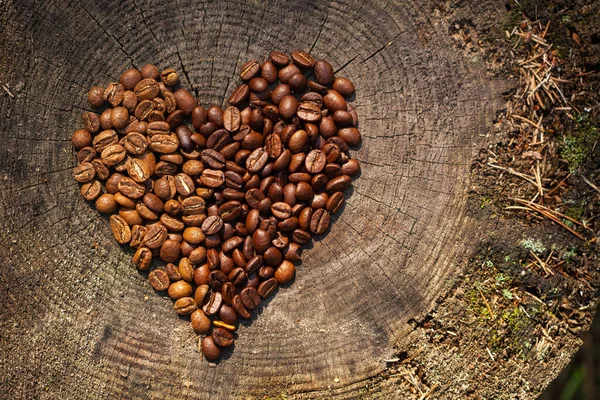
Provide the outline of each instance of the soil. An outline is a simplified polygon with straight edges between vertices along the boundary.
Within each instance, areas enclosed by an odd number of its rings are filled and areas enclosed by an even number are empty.
[[[346,0],[331,3],[227,2],[167,4],[138,0],[111,4],[20,1],[0,4],[0,205],[0,300],[1,392],[14,399],[215,398],[311,399],[316,398],[535,398],[564,367],[582,343],[578,335],[589,327],[599,296],[600,279],[597,253],[599,164],[597,140],[600,56],[598,38],[599,6],[590,1],[501,2],[489,1],[358,2]],[[359,87],[356,103],[365,144],[355,154],[364,167],[345,209],[329,234],[307,251],[295,282],[260,309],[258,317],[241,328],[235,351],[216,364],[209,364],[196,353],[197,339],[186,322],[173,315],[171,302],[154,294],[143,277],[129,266],[129,255],[111,240],[107,223],[80,199],[71,171],[75,163],[68,137],[77,126],[89,85],[111,81],[123,68],[148,62],[177,66],[203,104],[221,103],[236,82],[236,68],[249,57],[260,57],[275,48],[286,51],[298,47],[330,60]],[[554,46],[562,90],[572,110],[536,109],[519,101],[522,85],[518,64],[535,45],[515,46],[517,37],[509,34],[525,20],[525,31],[550,22],[547,39]],[[555,222],[511,199],[532,200],[541,189],[514,173],[533,177],[539,163],[543,195],[535,201],[582,224],[561,217]],[[541,115],[545,140],[537,145],[531,126],[514,116]]]

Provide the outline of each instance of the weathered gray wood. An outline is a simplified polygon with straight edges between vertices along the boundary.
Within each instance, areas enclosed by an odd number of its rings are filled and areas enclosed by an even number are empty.
[[[502,103],[500,92],[505,83],[489,78],[481,61],[470,59],[453,47],[447,22],[433,6],[434,2],[334,1],[295,2],[279,1],[191,1],[163,2],[140,0],[107,3],[98,1],[67,2],[52,0],[43,2],[23,1],[0,5],[0,81],[8,86],[14,97],[0,90],[0,242],[2,250],[0,279],[2,356],[0,388],[7,398],[73,399],[94,398],[225,398],[273,396],[283,393],[305,397],[327,397],[331,387],[339,397],[356,397],[362,382],[380,374],[412,327],[406,321],[423,318],[446,288],[444,281],[459,272],[477,243],[472,240],[480,222],[465,218],[469,167]],[[340,74],[352,78],[358,89],[355,103],[365,144],[355,154],[364,169],[340,218],[336,220],[329,234],[306,251],[293,286],[279,291],[250,324],[241,327],[234,351],[212,367],[197,354],[197,338],[186,321],[176,318],[170,300],[158,296],[129,262],[130,254],[112,240],[106,221],[81,199],[70,171],[75,163],[69,139],[87,105],[84,94],[92,84],[108,84],[125,68],[151,62],[183,72],[183,83],[194,90],[204,105],[217,104],[236,86],[238,66],[249,58],[263,58],[273,49],[289,51],[298,47],[331,61]],[[382,386],[382,394],[401,389]]]

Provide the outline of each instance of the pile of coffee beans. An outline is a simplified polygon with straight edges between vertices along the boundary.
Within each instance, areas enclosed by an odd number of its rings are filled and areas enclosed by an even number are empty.
[[[359,162],[349,156],[349,147],[360,146],[361,136],[357,128],[357,114],[347,99],[354,95],[355,87],[349,79],[334,76],[332,65],[324,60],[316,60],[306,52],[294,51],[290,55],[273,51],[265,62],[253,60],[242,65],[240,73],[241,83],[228,98],[229,107],[223,109],[217,106],[203,107],[188,90],[181,88],[178,72],[171,68],[161,70],[150,64],[124,71],[117,82],[111,82],[105,87],[93,86],[88,94],[88,102],[99,111],[83,113],[83,128],[72,134],[72,144],[78,152],[74,178],[81,183],[81,193],[101,213],[110,215],[110,228],[117,242],[137,249],[132,262],[139,270],[148,271],[148,282],[157,291],[167,291],[177,314],[190,317],[192,328],[201,336],[199,346],[207,360],[220,358],[222,348],[233,345],[238,319],[249,319],[262,300],[293,280],[302,249],[313,237],[327,232],[332,214],[339,212],[344,203],[343,191],[349,188],[353,177],[360,172]]]

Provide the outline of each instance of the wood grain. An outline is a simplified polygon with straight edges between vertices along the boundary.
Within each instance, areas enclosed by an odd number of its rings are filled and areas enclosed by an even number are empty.
[[[445,280],[459,272],[474,244],[475,222],[465,219],[469,166],[502,103],[500,92],[505,83],[489,78],[481,61],[469,59],[453,47],[445,19],[434,16],[434,2],[334,1],[289,2],[273,1],[156,2],[144,0],[114,2],[49,0],[44,2],[18,1],[0,6],[0,82],[8,84],[12,95],[0,92],[0,221],[2,317],[0,323],[2,391],[8,398],[71,399],[147,398],[152,399],[250,398],[283,393],[321,397],[333,386],[340,397],[354,397],[360,382],[379,374],[411,328],[407,321],[425,315],[439,297]],[[298,48],[331,61],[338,74],[352,79],[357,87],[356,106],[365,143],[354,154],[364,168],[342,213],[327,236],[317,240],[305,253],[294,283],[264,305],[250,324],[242,325],[234,350],[215,366],[204,361],[196,351],[197,339],[186,321],[176,317],[170,300],[156,295],[143,277],[129,263],[131,252],[116,245],[105,220],[81,198],[70,172],[75,163],[69,137],[81,125],[80,114],[88,108],[84,95],[92,84],[106,85],[128,67],[151,62],[176,68],[204,105],[220,104],[236,85],[239,66],[249,58],[263,59],[273,49],[288,51]]]

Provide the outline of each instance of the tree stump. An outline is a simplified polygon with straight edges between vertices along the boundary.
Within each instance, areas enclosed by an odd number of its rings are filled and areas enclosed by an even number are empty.
[[[69,399],[162,398],[301,398],[410,397],[410,387],[400,375],[385,372],[426,346],[422,324],[427,314],[456,295],[451,289],[496,223],[469,212],[470,165],[477,152],[491,141],[487,136],[496,112],[503,107],[502,91],[509,87],[508,81],[487,75],[484,62],[455,48],[449,30],[455,5],[436,5],[437,1],[409,2],[360,1],[302,2],[255,1],[161,2],[142,0],[115,2],[24,1],[0,5],[0,81],[4,88],[0,95],[0,242],[2,246],[0,284],[2,304],[0,328],[3,353],[1,390],[9,398]],[[220,104],[238,83],[238,67],[249,58],[263,59],[272,50],[290,51],[299,48],[332,62],[338,74],[352,79],[357,87],[356,104],[364,145],[354,153],[363,167],[344,209],[328,234],[306,249],[294,283],[263,305],[251,322],[240,327],[235,349],[214,366],[197,354],[197,338],[185,320],[176,317],[169,298],[158,296],[129,262],[131,253],[114,242],[107,222],[82,199],[71,173],[75,163],[69,135],[81,126],[80,114],[88,109],[85,94],[93,84],[107,85],[126,68],[152,62],[163,68],[171,65],[181,73],[183,86],[192,89],[203,105]],[[461,389],[463,374],[475,379],[468,349],[459,348],[457,358],[427,376],[432,397],[463,397],[494,393],[501,397],[532,398],[557,374],[579,345],[575,337],[530,387],[525,388],[520,376],[489,372],[473,390]],[[491,25],[507,11],[495,1],[483,0],[459,6]],[[533,360],[519,367],[521,376],[541,374]]]

